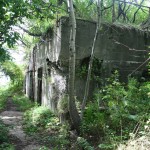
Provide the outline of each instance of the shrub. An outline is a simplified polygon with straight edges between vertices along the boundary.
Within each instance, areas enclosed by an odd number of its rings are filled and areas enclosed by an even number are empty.
[[[15,150],[14,146],[12,144],[6,143],[4,143],[0,145],[0,150]]]
[[[54,116],[54,114],[47,108],[43,106],[35,106],[29,110],[26,111],[23,118],[23,122],[25,131],[29,133],[36,132],[40,130],[48,128],[50,126],[52,127],[56,125],[57,123],[58,125],[58,118]]]
[[[0,144],[2,144],[4,142],[8,142],[8,129],[3,123],[1,119],[0,121]]]
[[[35,136],[39,142],[44,143],[44,145],[49,147],[51,145],[57,149],[62,149],[66,148],[69,144],[68,135],[69,137],[68,130],[69,126],[66,124],[61,125],[59,122],[59,120],[47,107],[41,106],[35,106],[28,110],[24,113],[23,122],[23,127],[25,131],[27,134],[31,134]],[[38,137],[40,136],[41,138],[39,139]],[[46,150],[46,147],[43,147],[43,149],[45,148]]]
[[[11,96],[11,92],[8,91],[10,90],[6,87],[4,88],[0,88],[0,111],[5,108],[6,103],[9,96]]]
[[[13,102],[19,106],[19,110],[24,111],[29,109],[35,105],[35,104],[24,95],[22,94],[15,94],[13,97]]]
[[[85,111],[84,116],[82,123],[81,129],[83,134],[91,135],[94,133],[97,137],[100,133],[100,136],[103,136],[103,144],[98,146],[101,148],[108,149],[110,149],[116,146],[118,142],[129,139],[130,135],[137,124],[144,124],[144,122],[150,118],[149,111],[148,113],[150,106],[150,98],[149,94],[150,88],[150,83],[146,82],[147,83],[138,83],[134,78],[130,78],[128,84],[126,85],[119,82],[117,71],[112,77],[108,79],[107,84],[107,85],[103,87],[95,93],[94,101],[89,103]]]
[[[91,146],[87,141],[87,140],[81,137],[78,137],[77,139],[77,143],[79,146],[80,147],[84,149],[85,150],[94,150],[94,147]]]
[[[103,135],[103,130],[102,130],[104,125],[104,121],[105,115],[104,113],[99,111],[99,107],[98,107],[97,103],[89,103],[85,111],[81,127],[81,132],[86,135],[87,133],[87,136],[90,135],[100,136]]]
[[[0,122],[0,150],[15,150],[14,146],[13,145],[8,142],[10,142],[9,139],[9,128],[5,126],[3,122],[2,121],[1,119]]]

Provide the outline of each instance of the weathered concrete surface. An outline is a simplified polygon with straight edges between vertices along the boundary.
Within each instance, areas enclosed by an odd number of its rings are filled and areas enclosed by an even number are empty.
[[[63,17],[60,21],[58,26],[53,30],[49,30],[43,38],[43,40],[38,44],[36,46],[32,52],[29,62],[29,65],[26,76],[26,95],[37,100],[41,104],[47,106],[52,110],[57,113],[57,103],[67,92],[68,85],[67,84],[68,79],[69,47],[69,21],[67,17]],[[126,81],[128,76],[136,70],[148,57],[148,47],[150,44],[150,33],[142,31],[129,26],[118,25],[110,24],[102,24],[97,37],[95,50],[93,55],[98,59],[103,62],[102,66],[104,69],[100,78],[109,77],[114,69],[119,70],[120,76],[122,81]],[[90,57],[92,44],[96,28],[96,23],[94,22],[77,19],[77,23],[76,46],[76,56],[77,68],[81,68],[82,61],[86,58]],[[78,99],[82,99],[84,91],[85,83],[85,78],[80,78],[76,77],[76,87],[75,92]],[[145,64],[136,71],[141,74]],[[93,93],[94,83],[90,91],[91,91],[90,96]]]
[[[150,44],[150,34],[147,33],[129,26],[106,24],[102,24],[102,26],[99,31],[97,40],[96,41],[96,46],[94,52],[94,56],[99,59],[103,60],[103,64],[106,69],[106,73],[105,76],[109,76],[113,68],[119,69],[121,74],[122,80],[126,80],[127,76],[131,73],[141,64],[147,59],[148,55],[148,47]],[[77,24],[76,45],[76,58],[77,60],[81,60],[85,58],[90,56],[91,52],[92,43],[93,41],[96,28],[96,26],[95,22],[93,22],[82,20],[77,20]],[[68,60],[68,55],[69,51],[68,47],[69,43],[69,31],[68,33],[69,25],[68,18],[64,18],[61,22],[63,22],[62,25],[62,39],[61,49],[59,57],[60,60],[64,60],[64,61]]]

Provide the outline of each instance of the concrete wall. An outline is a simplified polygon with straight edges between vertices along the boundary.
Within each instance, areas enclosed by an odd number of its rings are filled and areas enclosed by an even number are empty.
[[[150,45],[150,35],[149,35],[144,32],[129,26],[127,27],[119,25],[103,24],[99,32],[94,53],[95,57],[99,59],[104,61],[104,65],[107,71],[106,70],[107,77],[111,72],[113,68],[117,68],[119,69],[121,74],[122,80],[126,80],[127,75],[133,72],[134,68],[135,69],[147,59],[148,55],[147,56],[148,50],[148,45]],[[86,57],[89,57],[91,53],[91,49],[94,36],[95,32],[96,26],[95,22],[86,21],[82,20],[78,20],[77,23],[76,49],[76,56],[77,60],[81,60]],[[65,55],[68,53],[69,35],[68,28],[69,30],[69,25],[68,18],[64,18],[62,25],[63,30],[62,31],[62,44],[60,56],[60,60],[65,60],[65,62],[68,58],[68,55]]]
[[[67,90],[68,67],[69,53],[69,22],[68,18],[63,17],[59,23],[59,27],[55,27],[53,31],[49,30],[43,38],[43,40],[38,44],[36,46],[32,52],[30,57],[28,70],[26,76],[26,93],[30,98],[34,97],[35,100],[39,101],[39,94],[41,91],[41,101],[40,103],[48,107],[55,112],[57,111],[57,104],[60,99],[66,94]],[[132,27],[127,27],[119,25],[103,24],[100,30],[96,41],[96,45],[94,53],[95,57],[103,61],[103,67],[105,68],[105,72],[103,72],[103,77],[108,77],[111,73],[113,69],[118,69],[120,72],[122,82],[126,80],[128,75],[130,74],[147,59],[148,55],[148,45],[150,45],[150,36],[149,34],[139,30]],[[85,58],[90,57],[92,44],[96,28],[96,24],[97,23],[78,19],[77,22],[76,48],[76,55],[77,67],[81,67],[82,60]],[[76,92],[77,98],[82,99],[84,91],[85,83],[85,79],[76,78]],[[92,83],[91,92],[95,85]],[[40,69],[42,69],[42,74],[40,78]],[[143,66],[138,71],[142,72]],[[34,79],[30,80],[31,76]],[[33,86],[31,89],[31,84]],[[39,89],[39,84],[41,86]]]
[[[42,41],[38,44],[35,47],[31,54],[29,62],[29,66],[26,75],[26,95],[31,98],[33,98],[34,96],[35,101],[45,106],[48,106],[51,110],[55,112],[57,106],[58,100],[62,97],[65,92],[66,88],[66,77],[61,75],[53,67],[49,66],[47,60],[49,60],[54,63],[58,61],[58,57],[60,52],[60,47],[61,41],[59,37],[61,32],[60,31],[61,28],[56,28],[55,27],[54,32],[50,31],[49,30],[45,36],[44,36]],[[31,72],[33,77],[32,83],[31,82],[30,78],[31,76]],[[33,88],[28,88],[32,85],[33,85]]]

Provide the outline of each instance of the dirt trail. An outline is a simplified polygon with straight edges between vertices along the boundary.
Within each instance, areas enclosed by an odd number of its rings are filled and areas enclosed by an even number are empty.
[[[5,125],[9,126],[9,131],[10,139],[11,143],[15,146],[15,150],[39,150],[42,145],[38,144],[35,140],[25,134],[22,128],[22,120],[23,112],[21,112],[17,110],[17,106],[13,103],[11,98],[8,98],[8,103],[7,101],[6,109],[4,111],[0,113],[0,117],[3,121]]]

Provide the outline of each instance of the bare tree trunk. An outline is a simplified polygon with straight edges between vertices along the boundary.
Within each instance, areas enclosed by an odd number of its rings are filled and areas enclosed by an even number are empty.
[[[115,10],[115,0],[113,0],[112,15],[112,23],[115,22],[116,17]]]
[[[89,89],[91,74],[92,68],[94,57],[95,44],[97,39],[98,33],[100,26],[101,16],[100,9],[101,3],[100,5],[100,0],[98,0],[97,8],[98,14],[98,18],[97,25],[94,38],[92,47],[91,56],[89,64],[88,71],[87,79],[86,83],[84,96],[81,108],[81,119],[83,119],[83,114],[85,109],[86,103],[88,97]]]
[[[76,107],[75,100],[74,90],[75,84],[75,63],[76,55],[75,46],[76,30],[76,21],[74,11],[73,4],[72,0],[69,0],[69,5],[70,9],[69,7],[70,19],[70,45],[69,49],[70,53],[69,60],[69,90],[68,88],[69,94],[69,111],[71,119],[72,122],[74,127],[77,131],[79,134],[80,128],[80,117]]]
[[[103,20],[103,13],[102,9],[104,8],[103,0],[101,0],[100,3],[100,9],[99,7],[100,11],[99,9],[100,13],[100,17],[99,18],[101,17],[101,20]]]

